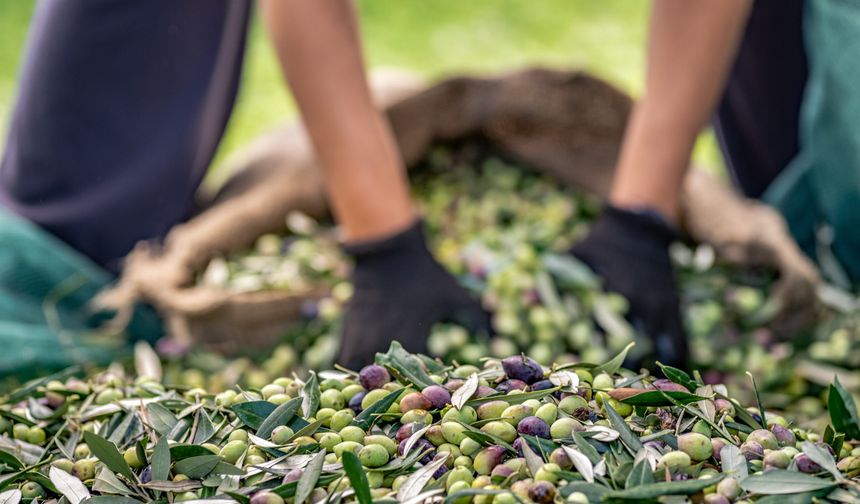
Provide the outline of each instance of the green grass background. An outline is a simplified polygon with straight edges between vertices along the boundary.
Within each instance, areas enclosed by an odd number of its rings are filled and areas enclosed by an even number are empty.
[[[371,68],[406,68],[431,78],[464,72],[491,72],[538,64],[569,68],[586,68],[634,94],[641,92],[648,10],[649,2],[626,0],[358,0],[367,61]],[[274,53],[256,16],[249,34],[250,41],[239,99],[214,166],[228,154],[259,133],[295,114],[295,108],[284,86]],[[0,1],[0,133],[4,139],[16,89],[16,75],[22,59],[28,24],[34,5],[32,0]],[[711,136],[707,134],[696,150],[697,161],[715,167],[720,166],[720,159]]]

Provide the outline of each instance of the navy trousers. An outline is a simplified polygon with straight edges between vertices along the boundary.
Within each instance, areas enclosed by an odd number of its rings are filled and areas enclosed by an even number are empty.
[[[229,117],[238,88],[250,8],[249,0],[43,0],[37,4],[20,79],[19,93],[0,169],[0,204],[46,229],[101,264],[115,270],[122,257],[140,240],[163,237],[169,228],[189,216],[195,192],[211,161]]]

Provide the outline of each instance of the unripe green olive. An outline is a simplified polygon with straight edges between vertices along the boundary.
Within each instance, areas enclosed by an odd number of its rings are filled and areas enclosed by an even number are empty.
[[[282,425],[274,428],[272,432],[270,438],[272,442],[279,445],[283,445],[287,443],[294,435],[294,431],[289,427],[285,425]]]
[[[372,444],[362,447],[358,454],[359,461],[366,467],[374,468],[383,466],[389,461],[389,453],[383,446],[376,444]]]
[[[220,451],[219,454],[227,463],[234,464],[238,461],[240,457],[244,454],[248,447],[247,443],[239,439],[234,439],[225,444]]]

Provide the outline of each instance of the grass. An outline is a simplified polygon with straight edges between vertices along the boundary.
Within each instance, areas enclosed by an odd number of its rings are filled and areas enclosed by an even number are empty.
[[[408,69],[430,78],[458,73],[494,72],[535,64],[588,69],[634,94],[641,92],[648,3],[625,0],[542,0],[538,2],[523,0],[399,0],[395,1],[361,0],[359,6],[368,65],[372,68],[391,67]],[[284,86],[276,60],[259,21],[255,19],[249,34],[250,40],[239,99],[214,165],[215,180],[219,179],[217,165],[224,157],[264,130],[295,115],[295,108]],[[0,1],[0,134],[5,135],[28,23],[33,7],[32,0]],[[719,157],[708,134],[697,150],[696,160],[712,166],[719,165]]]

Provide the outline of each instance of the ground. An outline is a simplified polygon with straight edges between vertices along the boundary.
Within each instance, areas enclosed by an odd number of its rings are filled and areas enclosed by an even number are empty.
[[[410,69],[430,78],[461,72],[491,72],[537,64],[588,69],[635,94],[641,92],[648,3],[625,0],[543,0],[536,2],[521,0],[436,0],[429,2],[422,0],[359,0],[359,6],[368,62],[372,68],[393,67]],[[215,163],[212,180],[218,180],[218,163],[229,153],[260,132],[294,114],[294,108],[283,87],[277,64],[259,20],[255,18],[251,31],[248,56],[238,103]],[[17,0],[0,3],[0,137],[0,151],[4,140],[16,87],[16,77],[22,57],[27,28],[34,4],[33,0]],[[720,164],[710,136],[697,149],[697,160],[713,166]]]

